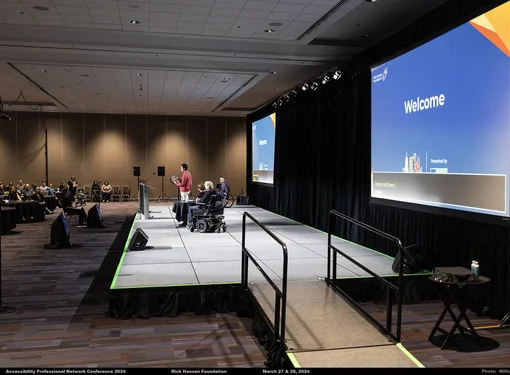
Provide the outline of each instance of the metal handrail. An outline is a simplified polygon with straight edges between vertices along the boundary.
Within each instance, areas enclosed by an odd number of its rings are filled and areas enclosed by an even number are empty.
[[[381,283],[387,287],[387,299],[386,322],[386,327],[383,326],[375,319],[361,306],[340,290],[348,298],[371,320],[376,324],[382,328],[398,342],[400,342],[401,338],[402,306],[403,295],[402,288],[404,265],[404,255],[406,251],[400,239],[367,224],[359,221],[335,210],[330,210],[328,218],[328,258],[327,281],[336,280],[337,262],[337,253],[338,253],[368,273]],[[399,250],[400,261],[397,286],[378,275],[343,252],[331,244],[331,231],[334,218],[338,217],[391,241],[395,243]],[[392,335],[392,319],[393,297],[393,292],[397,292],[397,320],[396,335]],[[331,248],[333,251],[333,255],[331,260]],[[333,271],[330,271],[331,266]]]
[[[268,282],[275,291],[275,315],[274,319],[275,341],[276,344],[285,345],[286,303],[287,305],[287,285],[288,263],[288,253],[286,244],[250,214],[246,212],[243,213],[242,238],[242,258],[241,279],[241,283],[244,291],[248,289],[248,259],[252,261]],[[262,229],[277,242],[282,246],[283,254],[283,264],[282,287],[280,290],[250,253],[246,247],[246,218],[249,218]]]

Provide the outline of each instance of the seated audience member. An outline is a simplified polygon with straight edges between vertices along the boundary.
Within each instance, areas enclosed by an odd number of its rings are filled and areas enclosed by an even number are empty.
[[[62,192],[66,187],[63,181],[61,181],[59,186],[58,189],[59,192]]]
[[[14,184],[11,180],[8,185],[8,189],[10,192],[10,188],[15,186],[14,185]]]
[[[222,199],[226,197],[230,194],[230,188],[225,179],[222,175],[220,178],[220,183],[221,185],[219,189],[219,195]]]
[[[25,185],[22,180],[19,180],[19,182],[17,186],[18,191],[21,191],[25,186]]]
[[[103,202],[109,202],[112,192],[112,187],[107,179],[104,183],[102,186],[101,190],[102,194],[102,198]]]
[[[23,199],[28,199],[32,196],[33,192],[33,191],[30,185],[28,184],[26,184],[21,190],[20,192]]]
[[[204,184],[200,182],[197,186],[197,188],[199,192],[198,196],[197,196],[196,200],[198,203],[200,199],[205,195],[206,191]]]
[[[79,208],[79,209],[72,206],[74,202],[74,200],[71,196],[71,191],[70,193],[69,189],[65,188],[62,192],[62,205],[64,212],[64,213],[78,215],[79,217],[79,223],[78,225],[82,226],[87,220],[87,216],[85,211],[83,207]]]
[[[55,189],[53,187],[52,183],[49,183],[49,185],[47,191],[48,195],[50,196],[54,196],[55,194]]]
[[[98,181],[96,180],[95,179],[91,187],[91,193],[92,201],[95,202],[99,202],[100,200],[100,186]]]
[[[43,194],[47,194],[48,188],[48,186],[47,186],[45,181],[42,181],[41,184],[42,185],[38,188],[40,188],[40,192]]]
[[[2,184],[0,184],[0,195],[4,195],[6,191],[5,186]]]
[[[204,183],[205,191],[203,197],[199,199],[197,199],[197,203],[201,203],[206,204],[210,202],[213,195],[216,195],[216,191],[214,185],[211,181],[207,181]],[[203,210],[203,207],[200,205],[194,205],[189,207],[188,216],[188,223],[191,223],[193,214],[199,212]]]
[[[8,198],[11,201],[21,201],[21,198],[15,186],[12,186],[9,193]]]
[[[31,197],[31,200],[38,202],[39,202],[40,208],[40,209],[35,212],[34,220],[38,221],[42,221],[45,219],[45,215],[46,213],[50,214],[53,212],[46,208],[46,205],[45,198],[39,187],[37,187]]]

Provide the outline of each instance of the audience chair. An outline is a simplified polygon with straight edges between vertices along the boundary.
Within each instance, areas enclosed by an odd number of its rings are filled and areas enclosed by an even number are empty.
[[[75,213],[69,212],[65,212],[65,216],[66,222],[68,225],[73,218],[74,220],[74,225],[77,226],[78,224],[79,215]]]
[[[85,200],[89,200],[91,203],[92,201],[91,186],[89,185],[85,185],[84,188]]]
[[[119,200],[120,202],[121,190],[119,185],[118,185],[113,185],[112,188],[111,202],[115,201],[116,198],[118,202]]]
[[[121,192],[121,196],[123,201],[130,201],[130,189],[129,185],[123,185],[122,188]]]

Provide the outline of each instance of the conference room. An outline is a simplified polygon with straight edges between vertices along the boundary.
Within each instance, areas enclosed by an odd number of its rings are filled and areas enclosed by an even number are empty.
[[[3,368],[100,369],[168,368],[236,371],[240,368],[291,370],[335,368],[504,368],[510,365],[509,227],[510,223],[510,68],[510,0],[0,0],[0,150],[0,194],[0,302],[1,360]]]

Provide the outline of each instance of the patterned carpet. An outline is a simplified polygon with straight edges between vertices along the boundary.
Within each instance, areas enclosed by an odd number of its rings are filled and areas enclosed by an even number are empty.
[[[129,219],[136,211],[136,203],[110,203],[100,205],[107,229],[70,228],[72,243],[80,246],[69,249],[52,250],[43,248],[43,244],[49,241],[50,227],[57,214],[48,215],[46,221],[41,223],[19,224],[13,234],[2,236],[2,297],[4,304],[16,307],[18,311],[14,314],[0,315],[0,362],[3,367],[125,367],[129,366],[154,367],[263,367],[264,355],[247,329],[251,323],[232,314],[221,314],[205,316],[186,314],[173,318],[138,319],[121,321],[105,317],[108,305],[108,289],[124,244],[116,238],[119,231],[129,231],[131,223]]]
[[[107,228],[101,229],[70,228],[72,242],[82,246],[58,250],[44,249],[43,244],[49,241],[50,226],[56,215],[49,215],[43,223],[18,224],[14,234],[2,236],[2,298],[5,304],[15,306],[18,310],[15,314],[0,315],[0,362],[2,367],[182,367],[216,368],[237,367],[263,367],[264,354],[249,332],[250,320],[241,319],[232,314],[198,316],[186,314],[173,318],[134,319],[121,321],[105,317],[109,287],[123,248],[122,233],[129,231],[131,218],[136,209],[136,203],[109,203],[100,206]],[[442,303],[432,302],[423,304],[405,306],[403,314],[403,345],[427,367],[510,367],[510,329],[480,330],[483,341],[481,347],[472,340],[456,338],[449,349],[441,350],[427,339],[442,309]],[[469,313],[475,326],[494,325],[498,321],[475,317]],[[384,306],[366,305],[379,320],[384,321]]]

